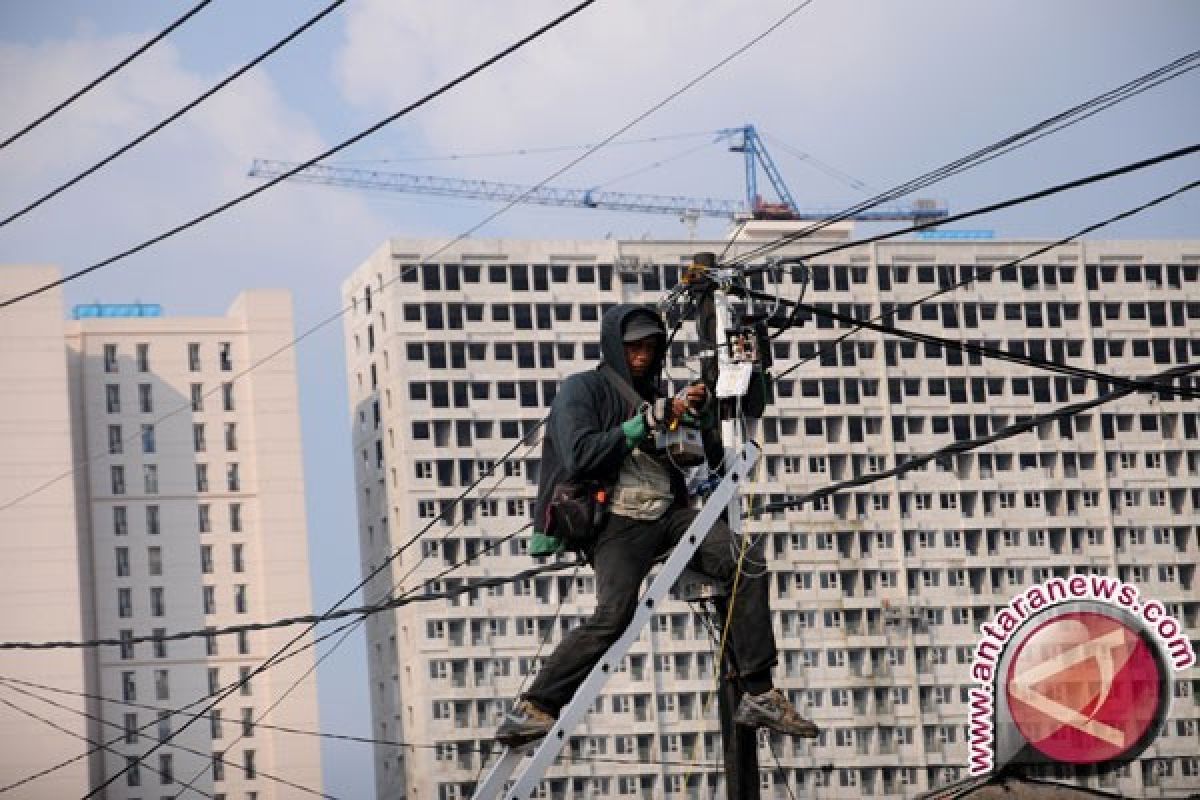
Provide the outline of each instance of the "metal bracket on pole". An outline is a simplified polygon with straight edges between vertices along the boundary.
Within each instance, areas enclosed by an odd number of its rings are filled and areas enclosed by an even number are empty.
[[[531,753],[529,744],[523,748],[506,748],[474,792],[473,800],[491,800],[502,797],[506,800],[525,800],[534,796],[546,772],[560,753],[568,737],[592,707],[595,699],[664,600],[702,542],[736,494],[738,488],[760,456],[760,449],[752,443],[747,443],[662,566],[639,602],[632,621],[620,638],[609,648],[577,690],[571,702],[563,708],[556,724]],[[508,786],[510,778],[526,754],[531,757],[523,772]]]

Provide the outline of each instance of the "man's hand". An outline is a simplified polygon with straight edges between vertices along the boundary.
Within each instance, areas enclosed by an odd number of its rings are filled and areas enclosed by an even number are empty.
[[[707,395],[707,389],[704,383],[698,382],[688,386],[673,399],[672,411],[674,417],[679,417],[690,411],[695,412],[704,406]]]

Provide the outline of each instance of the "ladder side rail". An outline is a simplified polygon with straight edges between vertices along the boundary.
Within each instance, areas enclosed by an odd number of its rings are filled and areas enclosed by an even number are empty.
[[[726,476],[714,491],[682,537],[639,602],[632,621],[620,638],[606,652],[577,690],[573,699],[562,711],[558,721],[532,755],[528,765],[504,797],[508,800],[532,798],[545,774],[565,745],[569,732],[575,729],[591,708],[595,699],[621,660],[640,636],[642,630],[660,606],[702,542],[736,493],[760,454],[758,446],[748,443]],[[511,747],[487,778],[486,786],[492,794],[483,793],[484,783],[475,794],[476,800],[490,800],[498,796],[494,791],[502,786],[520,758],[510,759]],[[502,774],[498,767],[504,764],[509,772]]]

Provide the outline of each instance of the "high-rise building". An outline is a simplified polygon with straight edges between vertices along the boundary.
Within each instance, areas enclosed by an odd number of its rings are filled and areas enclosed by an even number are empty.
[[[0,511],[6,550],[3,569],[20,578],[0,584],[6,610],[24,608],[29,614],[4,614],[4,639],[126,639],[256,622],[294,615],[311,608],[296,377],[292,352],[274,353],[293,338],[291,300],[283,290],[243,292],[224,317],[169,317],[147,304],[78,306],[64,323],[60,294],[47,294],[18,305],[0,322],[23,346],[5,348],[4,370],[19,391],[3,401],[22,412],[13,423],[0,498],[13,504]],[[89,696],[65,702],[90,715],[67,723],[75,733],[107,746],[63,778],[63,791],[50,791],[50,777],[28,785],[42,796],[75,796],[117,772],[169,734],[179,731],[214,692],[236,682],[292,638],[295,630],[275,629],[75,650],[5,653],[0,673]],[[283,697],[315,662],[309,649],[262,673],[107,789],[109,799],[175,795],[187,782],[210,796],[229,799],[295,797],[296,786],[321,790],[319,740],[276,731],[273,726],[318,729],[315,681],[305,680]],[[1,756],[4,783],[91,748],[5,708],[0,719],[6,739],[37,741],[18,754]],[[0,280],[6,296],[57,277],[54,269],[5,267]],[[43,715],[48,707],[6,684],[0,692]],[[26,690],[64,703],[48,690],[20,684]]]
[[[747,525],[765,537],[779,659],[775,681],[824,728],[818,741],[761,738],[763,797],[911,797],[966,775],[969,667],[980,626],[1024,586],[1071,572],[1101,573],[1136,583],[1200,638],[1200,415],[1193,401],[1136,394],[1066,420],[790,511],[766,514]],[[596,365],[600,316],[612,303],[657,301],[698,251],[723,251],[726,241],[549,241],[393,239],[380,248],[343,284],[363,574],[400,553],[368,586],[368,600],[465,588],[473,579],[510,575],[529,567],[528,532],[506,539],[528,522],[538,476],[538,448],[517,443],[535,432],[563,376]],[[912,239],[860,247],[809,260],[806,300],[847,314],[885,317],[896,325],[1122,375],[1145,375],[1200,358],[1200,241],[1091,241],[1055,247],[1026,263],[1008,265],[1045,242]],[[756,429],[765,454],[742,499],[754,507],[867,473],[1098,393],[1095,383],[867,331],[836,342],[850,327],[817,317],[773,341],[775,399]],[[374,737],[411,745],[376,750],[378,797],[441,800],[470,796],[499,716],[549,651],[594,605],[593,574],[586,567],[400,607],[367,622]],[[698,614],[676,601],[657,614],[543,783],[544,797],[720,797],[720,744],[713,695],[713,644]],[[1179,796],[1200,788],[1200,671],[1179,673],[1166,729],[1137,762],[1086,783],[1128,796]],[[668,378],[677,387],[697,375],[698,349],[690,323],[672,343]],[[790,267],[746,277],[754,289],[796,298],[805,272]],[[727,251],[736,256],[780,231],[753,223]],[[804,256],[832,242],[806,239],[772,255]],[[494,464],[497,471],[456,505],[454,500]],[[905,305],[940,289],[949,291],[916,307]]]

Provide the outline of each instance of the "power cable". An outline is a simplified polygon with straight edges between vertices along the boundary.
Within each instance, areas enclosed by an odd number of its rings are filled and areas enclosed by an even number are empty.
[[[618,129],[582,154],[525,191],[482,220],[424,258],[429,261],[467,238],[538,190],[542,188],[635,126],[763,40],[811,4],[814,0],[805,0],[783,15],[761,32],[630,121]],[[289,177],[283,174],[279,179]],[[5,303],[0,303],[0,308],[4,307]]]
[[[94,744],[92,748],[81,754],[71,757],[11,784],[0,787],[0,794],[52,773],[90,756],[110,745],[114,744],[124,738],[123,734],[104,743]],[[282,657],[275,663],[278,664],[315,646],[355,623],[345,623],[337,628],[313,639]],[[182,714],[206,701],[208,696],[203,696],[192,702],[174,710],[173,714]],[[152,721],[136,729],[139,733],[153,726],[156,722]],[[9,677],[2,680],[19,683],[29,683]],[[109,702],[125,704],[124,702],[108,699]],[[69,690],[57,689],[57,691],[70,693]],[[236,689],[238,684],[230,684]],[[50,687],[42,687],[52,691]]]
[[[1075,232],[1048,244],[1039,247],[1013,260],[990,267],[980,267],[969,277],[947,287],[939,289],[913,301],[899,303],[892,309],[912,309],[934,298],[966,286],[997,271],[1017,266],[1023,262],[1080,238],[1116,222],[1121,221],[1158,205],[1195,188],[1200,185],[1200,181],[1193,181],[1139,205],[1087,226]],[[829,343],[818,348],[818,352],[792,365],[778,375],[777,380],[782,378],[818,357],[825,347],[833,347],[858,332],[862,328],[854,328]],[[880,314],[870,319],[877,321],[884,316]]]
[[[369,615],[364,613],[350,625],[336,642],[287,687],[254,721],[256,723],[277,707],[352,635],[356,629]],[[430,581],[424,582],[426,586],[459,569],[474,560],[514,538],[530,526],[528,524],[497,540],[491,541],[478,552],[452,565]],[[403,575],[395,581],[388,594],[393,594],[429,557],[424,555]],[[521,438],[504,457],[500,463],[506,463],[519,444],[537,430],[533,429]],[[507,477],[501,476],[482,497],[486,500],[497,490]],[[438,540],[442,544],[465,522],[465,516]],[[237,738],[225,747],[231,747],[247,735],[244,728]],[[203,768],[184,786],[190,786],[204,774]],[[536,440],[530,442],[526,451],[527,455],[536,444]],[[468,590],[479,589],[478,585],[467,582]],[[494,474],[496,467],[494,463],[487,474]],[[388,602],[386,594],[385,599],[376,605],[383,606]],[[457,505],[463,500],[461,495],[453,505]],[[400,553],[394,553],[387,561],[394,559]],[[181,789],[174,797],[178,798],[183,793]],[[447,511],[443,511],[440,517],[444,519]]]
[[[387,746],[399,748],[436,749],[437,743],[426,743],[334,733],[256,722],[254,728],[335,741]],[[154,712],[166,712],[172,715],[200,716],[194,713],[112,698],[93,693],[75,691],[19,679],[0,677],[0,684],[16,684],[54,693],[90,699],[125,707],[142,709]],[[714,767],[712,763],[693,763],[670,761],[611,759],[601,757],[567,755],[568,759],[589,762],[602,762],[620,764],[655,764],[663,766],[683,766]],[[152,720],[136,729],[139,734],[156,725],[157,719]],[[116,743],[121,737],[108,741],[108,745]],[[475,747],[472,751],[483,753],[484,749]],[[31,693],[34,698],[43,699],[39,694]],[[0,787],[0,792],[4,791],[5,787]]]
[[[1200,393],[1185,387],[1164,387],[1160,384],[1149,381],[1123,377],[986,346],[975,342],[958,340],[878,323],[811,304],[796,301],[782,300],[783,304],[792,306],[796,310],[888,335],[993,359],[1002,360],[1064,375],[1127,388],[1133,391],[1152,392],[1161,395],[1176,394],[1189,399],[1200,399]],[[744,296],[765,296],[762,292],[746,290],[741,292]]]
[[[112,744],[98,744],[88,737],[80,734],[13,703],[6,698],[0,697],[0,703],[19,712],[60,732],[84,741],[98,749],[102,749],[120,757],[125,755],[108,746]],[[0,788],[0,793],[16,788],[40,777],[48,773],[44,771],[27,777],[19,781]],[[150,765],[146,764],[147,770],[161,776],[165,780],[171,776]],[[213,795],[198,789],[192,789],[206,798],[213,798]]]
[[[150,642],[163,642],[272,629],[325,622],[350,617],[365,618],[381,612],[417,603],[448,599],[472,591],[517,582],[546,573],[560,571],[575,566],[575,562],[553,562],[526,569],[513,575],[472,579],[473,582],[445,590],[413,596],[407,594],[372,604],[338,610],[325,615],[303,615],[279,619],[263,623],[249,623],[206,629],[196,629],[159,635],[140,635],[124,639],[103,638],[78,641],[0,642],[0,650],[30,650],[85,649],[100,647],[112,647]],[[515,534],[501,538],[498,543],[508,542]],[[440,575],[421,584],[427,585],[445,575]],[[530,526],[526,525],[519,532]]]
[[[811,259],[912,233],[1013,207],[1092,184],[1135,172],[1200,152],[1200,143],[1165,152],[1161,154],[1046,188],[943,218],[828,247],[806,255],[805,259]],[[770,251],[786,246],[795,239],[789,239],[790,234],[771,244]],[[770,270],[769,266],[742,268],[742,274],[753,274]],[[1171,193],[1168,197],[1190,190],[1200,183],[1196,181],[1186,185]],[[738,256],[725,266],[741,267],[743,263]]]
[[[1099,406],[1125,397],[1133,393],[1134,389],[1120,388],[1104,393],[1093,399],[1063,406],[1052,412],[1033,416],[1008,426],[992,434],[958,442],[928,453],[907,458],[904,462],[891,469],[869,474],[828,485],[790,500],[767,503],[752,514],[756,517],[771,512],[798,508],[809,502],[830,496],[846,489],[864,486],[885,479],[899,476],[938,459],[962,453],[1004,440],[1034,429],[1043,424],[1072,417]],[[1153,375],[1150,380],[1166,384],[1172,379],[1200,371],[1200,364],[1176,367]]]
[[[121,724],[83,710],[76,709],[15,685],[9,681],[0,679],[0,685],[12,691],[59,709],[67,711],[104,726],[125,730]],[[249,772],[244,765],[226,759],[223,754],[229,749],[218,753],[203,752],[176,742],[169,747],[200,757],[209,762],[215,758],[225,765],[245,773]],[[256,769],[255,774],[266,779],[315,796],[332,800],[338,800],[335,797],[291,781],[260,769]],[[213,796],[188,783],[179,792],[189,789],[207,797]],[[158,725],[157,719],[152,721],[139,730],[139,734],[146,727]]]
[[[1,228],[18,219],[70,188],[140,144],[221,90],[295,39],[344,3],[346,0],[334,0],[330,4],[293,31],[237,70],[135,138],[68,180],[9,215],[0,221]]]
[[[1010,152],[1050,133],[1063,129],[1096,113],[1133,97],[1200,66],[1200,51],[1195,51],[1139,77],[962,157],[859,203],[851,206],[834,215],[794,233],[786,235],[782,240],[757,247],[739,255],[735,261],[742,263],[765,254],[823,228],[880,204],[890,201],[973,167],[997,155]]]
[[[812,2],[808,0],[778,19],[760,34],[748,41],[674,92],[595,145],[589,146],[586,152],[550,174],[528,189],[527,193],[540,189],[604,147],[616,141],[618,137],[683,93],[755,45]],[[313,334],[341,318],[353,309],[354,305],[348,305],[323,318],[296,337],[252,364],[244,370],[231,377],[232,383],[292,348]],[[421,259],[418,263],[428,262],[517,205],[525,195],[521,195]],[[83,466],[102,457],[100,452],[90,458],[73,464],[71,468],[47,480],[0,506],[2,512],[72,475]],[[144,243],[131,250],[93,266],[98,268],[147,247],[201,220],[194,221]],[[0,302],[2,308],[54,287],[81,274],[77,273],[17,297]],[[398,273],[387,281],[380,288],[390,287],[417,269],[415,265]],[[154,423],[189,409],[191,405],[183,404]],[[325,157],[320,156],[299,166],[297,171]],[[231,206],[250,196],[249,193],[225,205]],[[137,438],[134,432],[124,442],[130,442]],[[284,180],[289,174],[280,175],[277,180]],[[205,397],[218,391],[215,386]],[[218,214],[223,207],[207,215]],[[389,120],[374,127],[379,128]]]
[[[584,0],[578,4],[506,48],[401,109],[317,155],[310,158],[274,178],[183,223],[114,255],[31,290],[0,302],[1,309],[91,273],[144,250],[214,217],[269,189],[299,172],[355,144],[402,117],[423,106],[492,66],[594,4],[597,0]],[[317,16],[311,19],[304,27],[314,24],[318,18],[330,12],[346,0],[335,0]],[[302,28],[290,35],[298,35]]]
[[[161,31],[113,66],[46,112],[0,143],[0,150],[4,149],[36,128],[69,106],[136,59],[183,24],[209,4],[212,0],[202,0]]]

